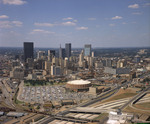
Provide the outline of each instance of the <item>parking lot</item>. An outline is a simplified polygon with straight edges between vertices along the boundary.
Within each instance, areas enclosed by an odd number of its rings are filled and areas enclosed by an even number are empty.
[[[92,99],[93,97],[93,96],[85,92],[66,92],[65,87],[61,85],[62,86],[42,86],[32,87],[28,87],[24,86],[21,91],[18,92],[21,92],[19,97],[19,100],[30,103],[39,103],[43,104],[44,102],[51,101],[60,101],[64,99],[71,99],[76,100],[77,103],[79,103],[82,101],[80,100],[85,100]]]

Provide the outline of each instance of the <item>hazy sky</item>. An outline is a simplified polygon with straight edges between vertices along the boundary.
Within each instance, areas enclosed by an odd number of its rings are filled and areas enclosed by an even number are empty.
[[[137,47],[150,46],[150,0],[0,0],[0,46],[21,47],[23,46],[23,42],[34,42],[34,47],[59,47],[60,43],[64,47],[67,42],[72,43],[72,47],[82,47],[88,43],[92,44],[92,47]]]

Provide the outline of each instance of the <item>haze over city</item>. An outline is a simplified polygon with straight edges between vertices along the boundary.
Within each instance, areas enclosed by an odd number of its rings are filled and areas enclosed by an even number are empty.
[[[34,42],[35,47],[53,47],[58,48],[60,44],[64,44],[67,42],[71,42],[73,47],[82,47],[86,44],[92,44],[93,47],[141,47],[150,46],[150,14],[149,16],[150,8],[150,0],[86,0],[29,0],[0,0],[0,47],[22,47],[23,42]]]

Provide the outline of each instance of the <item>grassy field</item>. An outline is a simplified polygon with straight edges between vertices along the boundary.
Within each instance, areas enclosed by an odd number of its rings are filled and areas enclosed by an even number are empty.
[[[108,113],[103,113],[98,116],[99,117],[94,118],[94,120],[101,120],[108,116]]]
[[[150,114],[150,111],[145,111],[147,112],[138,110],[132,108],[128,106],[129,107],[127,107],[122,111],[127,112],[137,114]]]
[[[125,94],[120,94],[113,97],[111,97],[113,98],[109,100],[116,100],[124,98],[131,97],[137,94],[135,93],[123,93]]]
[[[146,103],[135,104],[134,107],[145,110],[150,110],[150,102],[146,102]]]
[[[105,100],[97,102],[96,103],[91,105],[91,106],[96,105],[98,105],[103,103],[108,102],[115,100],[126,98],[132,97],[136,95],[137,93],[136,94],[137,89],[132,88],[128,88],[128,89],[123,90],[125,89],[121,89],[114,95]],[[114,92],[110,92],[112,93],[116,92],[115,90]],[[109,93],[108,95],[110,95]]]
[[[135,90],[131,88],[126,89],[124,90],[125,89],[120,89],[117,94],[116,94],[108,99],[107,99],[102,102],[107,102],[120,99],[131,97],[135,96],[137,94]]]

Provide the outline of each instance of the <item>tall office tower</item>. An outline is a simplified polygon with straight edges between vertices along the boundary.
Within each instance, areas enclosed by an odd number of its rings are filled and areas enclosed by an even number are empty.
[[[64,67],[64,60],[61,58],[59,58],[59,64],[62,70]]]
[[[68,60],[68,58],[65,58],[64,63],[64,67],[67,68],[68,68],[68,63],[69,65]]]
[[[66,57],[68,58],[71,57],[71,43],[66,43],[65,46]]]
[[[84,56],[91,56],[91,44],[86,44],[84,47]]]
[[[92,67],[93,67],[94,63],[94,59],[95,58],[91,57],[90,58],[89,66]]]
[[[38,51],[37,55],[37,59],[44,59],[45,53],[45,51]]]
[[[33,58],[34,57],[33,52],[34,54],[34,47],[33,49],[34,45],[33,42],[24,42],[24,60],[26,63],[27,58]]]
[[[82,50],[79,56],[79,67],[83,67],[84,56],[83,51],[84,50]]]
[[[92,52],[92,57],[94,57],[94,52]]]
[[[54,76],[60,76],[61,74],[61,67],[59,66],[52,65],[51,68],[51,75]]]
[[[59,54],[59,58],[63,58],[64,60],[65,56],[65,49],[63,47],[62,49],[60,45]]]
[[[55,56],[55,50],[48,50],[48,61],[50,61],[51,62],[53,57]]]
[[[56,65],[57,67],[59,64],[59,59],[55,57],[53,57],[52,62],[51,61],[52,65]]]
[[[45,61],[45,70],[50,70],[51,68],[51,62],[49,61]]]

